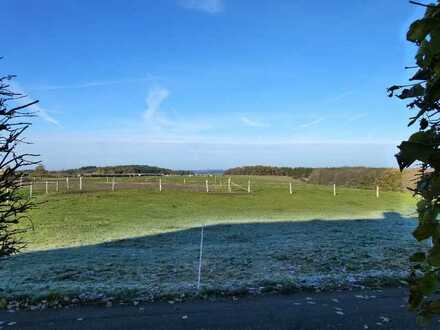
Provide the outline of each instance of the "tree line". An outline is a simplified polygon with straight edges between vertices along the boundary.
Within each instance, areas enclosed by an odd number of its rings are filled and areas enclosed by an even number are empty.
[[[229,169],[224,172],[225,175],[265,175],[284,176],[288,176],[297,179],[305,179],[309,177],[313,171],[313,168],[299,167],[294,168],[290,167],[282,167],[266,166],[258,165],[256,166],[250,166],[238,167]]]
[[[49,171],[45,169],[43,165],[39,164],[34,170],[27,173],[31,176],[41,177],[46,176],[67,176],[90,175],[121,175],[144,174],[167,175],[190,175],[194,172],[183,170],[173,170],[154,166],[144,165],[128,165],[106,166],[101,167],[95,166],[88,166],[72,169],[56,171]]]
[[[403,191],[410,187],[414,187],[414,180],[417,174],[417,170],[413,169],[402,174],[398,169],[388,168],[354,167],[313,168],[303,167],[284,167],[264,166],[258,165],[256,166],[247,166],[232,168],[225,171],[224,175],[263,175],[286,176],[306,182],[314,184],[327,185],[335,184],[348,187],[367,189],[374,189],[378,184],[383,190],[396,191]]]

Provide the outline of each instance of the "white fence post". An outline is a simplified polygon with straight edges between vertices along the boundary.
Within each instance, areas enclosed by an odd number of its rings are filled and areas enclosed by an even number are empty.
[[[206,192],[209,193],[209,185],[208,180],[205,181],[206,187]]]
[[[159,192],[163,191],[162,190],[162,181],[160,177],[159,179]]]
[[[228,180],[228,191],[231,192],[232,191],[231,188],[231,177],[229,177]]]
[[[290,181],[289,186],[289,192],[291,196],[293,193],[292,184]]]
[[[48,193],[48,182],[46,179],[45,186],[45,191],[47,195]]]
[[[66,189],[68,192],[70,188],[69,183],[69,177],[66,177]]]
[[[115,177],[112,177],[112,190],[114,193],[115,189]]]
[[[380,193],[378,184],[376,187],[376,197],[379,198]]]
[[[56,192],[59,192],[59,182],[57,179],[56,184]]]
[[[33,188],[33,184],[31,183],[29,187],[29,198],[31,199],[32,198]]]
[[[249,193],[251,193],[251,183],[249,178],[248,182],[248,186],[247,191]]]
[[[79,190],[82,191],[83,187],[82,176],[80,176],[79,181]]]
[[[186,179],[184,177],[183,183],[186,184]]]
[[[336,196],[336,184],[334,184],[333,187],[333,195]]]
[[[202,225],[201,228],[201,234],[200,245],[199,260],[198,275],[197,286],[197,290],[200,290],[201,280],[202,263],[203,249],[204,233],[204,229],[205,225]]]

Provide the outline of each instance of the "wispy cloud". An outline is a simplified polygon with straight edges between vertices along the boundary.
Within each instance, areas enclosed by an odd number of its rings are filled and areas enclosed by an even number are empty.
[[[299,127],[304,128],[306,128],[317,125],[323,121],[324,121],[324,119],[326,118],[322,117],[309,122],[301,124]]]
[[[350,96],[356,93],[354,90],[348,90],[335,95],[325,101],[326,104],[330,104],[337,103]]]
[[[146,110],[144,113],[144,119],[148,120],[151,119],[157,115],[160,109],[162,103],[168,98],[170,94],[169,90],[166,89],[161,87],[155,87],[149,91],[148,95],[146,99]]]
[[[249,118],[245,116],[242,116],[240,119],[241,122],[245,125],[251,127],[266,127],[267,125],[263,123]]]
[[[211,14],[216,14],[222,12],[224,9],[224,5],[223,0],[180,0],[180,4],[185,8],[195,10],[202,11]]]
[[[129,83],[141,82],[146,81],[151,81],[155,78],[151,77],[146,77],[142,78],[124,79],[114,80],[92,81],[79,83],[75,84],[55,85],[32,86],[29,89],[37,91],[49,91],[53,90],[76,89],[80,89],[97,87],[115,85]]]
[[[156,140],[181,139],[186,140],[194,138],[197,135],[211,128],[210,124],[206,122],[206,118],[201,119],[197,118],[183,118],[175,111],[163,108],[163,103],[170,97],[171,93],[167,88],[157,86],[149,89],[146,99],[146,109],[143,114],[144,121],[142,124],[143,132],[144,136],[148,136],[149,140]]]
[[[57,126],[61,126],[59,122],[54,118],[50,115],[48,110],[42,107],[37,103],[30,106],[29,105],[29,110],[30,110],[36,115],[42,119],[49,123]],[[20,86],[19,84],[15,82],[11,82],[10,84],[14,92],[22,95],[23,96],[16,100],[17,104],[22,105],[35,101],[35,99],[31,98]]]
[[[366,113],[358,113],[360,114],[355,114],[352,116],[345,119],[350,122],[359,120],[368,116],[367,115]]]

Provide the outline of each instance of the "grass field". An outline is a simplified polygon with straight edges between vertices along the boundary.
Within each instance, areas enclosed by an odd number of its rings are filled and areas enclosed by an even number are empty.
[[[234,187],[233,194],[224,189],[226,178],[208,178],[214,189],[209,193],[183,189],[170,189],[183,182],[181,177],[163,177],[164,190],[159,192],[144,185],[111,191],[94,189],[92,185],[84,192],[63,192],[44,194],[42,190],[35,189],[37,201],[48,201],[31,212],[35,230],[25,235],[28,246],[25,252],[8,260],[0,270],[0,290],[6,297],[27,296],[46,296],[54,293],[74,295],[136,295],[140,300],[171,294],[194,293],[197,276],[201,225],[206,223],[202,281],[202,288],[212,290],[246,290],[251,292],[274,286],[305,287],[333,287],[394,280],[402,277],[408,268],[407,257],[415,248],[424,248],[409,235],[416,224],[413,217],[415,200],[408,193],[384,192],[377,199],[374,191],[338,188],[337,196],[333,196],[333,187],[310,185],[294,182],[294,195],[289,195],[288,178],[272,177],[251,178],[252,193],[246,193],[248,177],[233,177]],[[207,177],[187,178],[186,185],[203,185]]]

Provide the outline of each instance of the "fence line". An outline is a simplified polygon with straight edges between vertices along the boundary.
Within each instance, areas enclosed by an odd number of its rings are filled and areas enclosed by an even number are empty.
[[[257,181],[245,178],[225,177],[224,183],[220,177],[206,179],[206,177],[194,178],[188,177],[183,179],[162,177],[149,178],[136,181],[136,179],[122,179],[116,183],[116,177],[108,177],[108,183],[106,177],[98,178],[89,177],[33,178],[23,177],[23,179],[17,177],[17,183],[26,188],[31,183],[33,183],[33,196],[36,193],[62,193],[68,191],[76,192],[87,191],[116,191],[116,188],[121,189],[137,189],[145,187],[147,191],[158,191],[171,190],[195,192],[218,193],[264,193],[265,189],[271,190],[276,189],[282,191],[286,194],[295,195],[295,182],[291,181],[264,181],[266,180]],[[374,184],[370,189],[371,195],[379,199],[381,197],[381,186]],[[344,195],[344,190],[338,191],[335,183],[328,186],[329,193],[336,197],[340,194]],[[313,189],[314,185],[303,184],[299,183],[298,187],[299,191]],[[316,189],[323,189],[325,186],[316,186]]]

